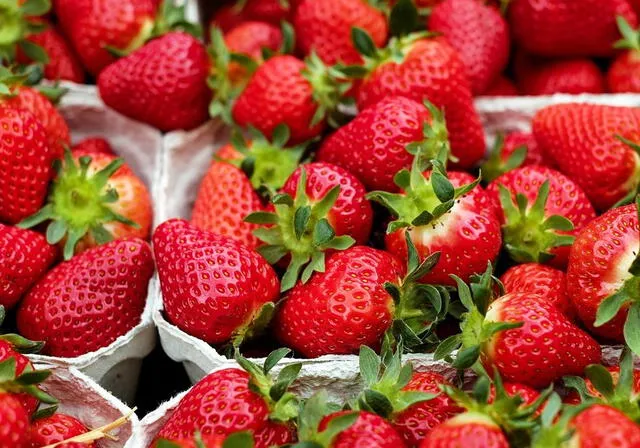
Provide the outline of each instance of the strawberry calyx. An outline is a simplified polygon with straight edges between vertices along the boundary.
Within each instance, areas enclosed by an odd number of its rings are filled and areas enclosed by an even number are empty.
[[[250,432],[245,431],[234,433],[226,437],[222,443],[221,448],[253,448],[254,446],[253,436]],[[159,439],[154,446],[157,448],[182,448],[185,446],[180,443],[184,441],[183,439],[179,442],[165,439]],[[192,440],[194,448],[208,448],[200,432],[196,432]]]
[[[271,370],[286,356],[292,351],[286,348],[281,348],[269,354],[261,367],[245,358],[236,349],[235,356],[236,362],[246,371],[250,374],[249,387],[251,391],[260,395],[268,405],[270,410],[270,420],[287,424],[299,416],[299,405],[297,396],[288,390],[297,377],[302,367],[301,363],[290,364],[282,368],[276,378],[270,374]]]
[[[40,352],[44,345],[44,342],[40,341],[32,341],[23,337],[23,336],[16,334],[0,334],[0,341],[4,341],[11,345],[11,349],[22,354],[31,354]],[[1,327],[6,316],[6,311],[4,306],[0,305],[0,327]]]
[[[68,89],[60,87],[56,85],[40,85],[39,82],[43,79],[44,73],[41,65],[36,64],[25,66],[14,66],[8,67],[0,66],[0,100],[13,98],[19,94],[19,88],[22,86],[28,86],[35,89],[50,100],[53,104],[57,104],[62,97],[68,92]]]
[[[545,216],[545,207],[549,194],[550,185],[548,180],[541,185],[534,203],[530,207],[525,195],[520,193],[516,194],[516,202],[514,203],[511,192],[501,184],[498,185],[500,202],[504,213],[505,221],[502,227],[505,248],[513,260],[519,263],[527,263],[531,262],[546,263],[552,260],[555,255],[549,251],[553,248],[572,245],[575,239],[573,235],[562,234],[574,230],[573,222],[560,215]]]
[[[616,18],[617,26],[623,38],[614,43],[614,48],[619,49],[625,49],[637,52],[640,52],[640,29],[634,30],[626,19],[623,16],[619,15]]]
[[[570,427],[571,420],[593,404],[587,402],[577,406],[563,406],[560,396],[555,392],[550,394],[540,417],[540,426],[534,433],[531,443],[531,448],[561,448],[566,446],[571,441],[574,432]]]
[[[524,162],[527,156],[527,149],[526,145],[520,145],[511,153],[506,161],[502,157],[504,146],[504,134],[497,134],[490,156],[482,166],[483,181],[489,183],[503,174],[513,170],[521,166]]]
[[[65,260],[69,260],[73,256],[77,243],[87,235],[91,236],[97,244],[104,244],[112,240],[113,236],[104,226],[109,223],[118,222],[134,227],[138,227],[137,223],[115,212],[111,206],[119,200],[118,192],[109,185],[110,177],[125,163],[122,158],[115,159],[102,169],[94,173],[89,170],[92,158],[85,155],[76,163],[69,149],[65,147],[64,162],[56,161],[55,166],[57,173],[50,190],[48,202],[42,209],[17,225],[22,228],[30,228],[46,221],[50,221],[46,233],[48,243],[54,245],[65,239],[63,253]]]
[[[245,218],[246,222],[264,225],[253,232],[256,237],[266,244],[257,249],[269,263],[276,264],[288,254],[292,256],[281,282],[281,291],[287,291],[295,285],[299,278],[305,284],[314,272],[325,272],[325,251],[330,250],[344,250],[352,246],[356,241],[348,235],[337,236],[328,219],[329,213],[340,193],[340,186],[336,185],[321,200],[311,201],[306,192],[307,179],[306,170],[302,168],[295,198],[285,193],[277,194],[271,199],[276,212],[254,212]]]
[[[48,57],[45,50],[40,46],[25,39],[30,35],[39,33],[45,29],[47,25],[31,19],[46,13],[51,9],[51,4],[49,0],[27,0],[23,2],[16,0],[5,0],[0,5],[0,22],[2,25],[0,28],[0,62],[10,62],[15,61],[18,46],[28,58],[32,60],[43,64],[48,62]]]
[[[286,146],[290,136],[289,128],[284,124],[280,124],[273,131],[271,141],[255,128],[250,126],[248,130],[251,140],[249,144],[240,133],[234,132],[231,139],[232,146],[240,155],[240,157],[225,161],[242,169],[248,176],[254,189],[266,188],[268,192],[273,192],[281,188],[298,166],[309,142],[289,147]]]
[[[562,379],[566,387],[575,389],[580,397],[582,403],[593,404],[606,404],[619,410],[636,422],[640,422],[640,397],[634,389],[634,377],[633,354],[626,346],[622,353],[619,365],[620,371],[616,382],[608,369],[602,365],[596,364],[589,365],[585,370],[585,375],[599,394],[595,395],[590,392],[583,377],[574,376],[567,376]]]
[[[10,357],[5,360],[0,362],[0,392],[15,394],[20,394],[25,393],[37,399],[41,402],[49,404],[54,404],[59,403],[55,398],[38,388],[37,385],[41,383],[49,377],[52,371],[47,370],[36,370],[28,364],[21,374],[17,376],[17,363],[15,358]]]
[[[603,300],[600,304],[597,311],[594,326],[597,327],[601,326],[613,319],[623,307],[628,308],[628,312],[623,331],[626,343],[634,353],[640,354],[640,335],[637,331],[640,326],[640,249],[634,249],[633,253],[635,257],[628,270],[627,278],[622,282],[622,286],[614,293]],[[640,195],[637,195],[635,201],[639,222],[640,220]]]

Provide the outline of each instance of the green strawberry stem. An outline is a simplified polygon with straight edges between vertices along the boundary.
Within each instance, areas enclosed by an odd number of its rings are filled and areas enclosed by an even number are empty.
[[[289,253],[291,258],[287,269],[281,281],[281,290],[286,291],[292,288],[299,279],[305,284],[314,272],[325,272],[325,250],[345,250],[356,242],[351,236],[337,236],[327,218],[329,212],[338,197],[341,188],[337,185],[318,201],[313,204],[306,193],[306,170],[302,168],[295,199],[287,194],[277,194],[272,200],[276,212],[255,212],[245,218],[246,222],[264,225],[254,231],[254,235],[266,244],[257,249],[269,263],[276,264]]]
[[[55,404],[58,402],[55,398],[38,388],[37,385],[47,379],[51,373],[49,370],[33,370],[31,367],[27,366],[21,375],[16,374],[17,371],[16,360],[12,357],[4,361],[0,362],[0,391],[11,393],[25,393],[30,395],[42,402],[48,404]]]
[[[531,448],[559,448],[566,447],[568,442],[574,434],[569,425],[570,421],[581,412],[591,405],[589,404],[584,404],[577,406],[563,406],[560,396],[556,392],[552,392],[543,409],[540,419],[540,426],[535,432],[531,444]]]
[[[298,433],[299,443],[292,446],[292,448],[331,448],[334,440],[339,434],[353,425],[358,420],[358,413],[354,412],[347,413],[332,419],[328,424],[325,430],[320,432],[319,427],[320,423],[325,416],[340,411],[340,407],[329,402],[326,390],[322,389],[316,393],[306,401],[302,409],[298,418]]]
[[[516,195],[516,202],[514,204],[510,191],[500,184],[499,189],[499,195],[505,218],[505,223],[503,227],[503,236],[505,248],[513,260],[519,263],[535,262],[546,263],[555,258],[550,250],[556,247],[570,246],[576,238],[571,235],[560,234],[557,232],[567,232],[574,229],[572,222],[563,216],[555,215],[545,218],[545,207],[549,193],[549,181],[547,180],[541,186],[535,202],[529,207],[526,197],[520,193]]]
[[[11,62],[15,61],[17,48],[19,47],[27,57],[36,62],[44,63],[48,63],[48,56],[42,47],[24,39],[30,35],[42,31],[45,27],[43,24],[33,23],[28,19],[47,13],[51,7],[50,0],[26,0],[23,4],[18,0],[5,0],[0,3],[0,62]]]
[[[483,181],[489,183],[505,173],[513,170],[521,166],[525,160],[527,155],[527,147],[524,145],[518,146],[505,162],[503,161],[501,156],[503,149],[504,141],[504,137],[502,134],[498,134],[495,141],[489,158],[482,166]]]
[[[251,317],[249,323],[238,328],[231,339],[231,343],[229,348],[234,350],[240,347],[245,341],[254,339],[264,333],[272,319],[275,313],[275,304],[271,302],[267,302],[253,315]]]
[[[626,19],[622,16],[618,15],[616,18],[617,26],[623,38],[614,43],[614,48],[619,49],[626,49],[631,50],[636,52],[640,52],[640,29],[634,30]]]
[[[123,165],[124,160],[120,158],[114,160],[101,170],[93,174],[88,171],[92,159],[88,157],[81,157],[77,166],[70,151],[65,148],[64,163],[55,164],[58,174],[51,187],[48,203],[39,211],[17,225],[22,228],[30,228],[46,221],[50,221],[46,233],[48,244],[56,244],[65,239],[63,254],[67,261],[73,256],[77,243],[87,235],[91,235],[97,244],[104,244],[112,240],[112,236],[103,225],[114,222],[118,222],[137,228],[138,224],[115,212],[110,206],[118,200],[118,192],[108,184],[110,177]]]

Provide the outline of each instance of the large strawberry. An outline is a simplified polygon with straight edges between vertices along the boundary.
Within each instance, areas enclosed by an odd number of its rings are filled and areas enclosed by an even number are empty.
[[[279,294],[279,281],[271,266],[256,252],[231,238],[197,229],[183,220],[165,221],[156,230],[153,237],[154,249],[163,295],[164,309],[170,321],[186,332],[212,344],[221,344],[229,342],[240,343],[243,338],[261,330],[267,323]]]
[[[60,413],[55,413],[53,415],[37,419],[33,422],[29,428],[30,448],[39,448],[43,446],[48,446],[89,432],[89,429],[80,421],[76,418],[66,414]],[[67,443],[60,445],[63,448],[96,448],[96,442],[84,443]]]
[[[533,120],[533,133],[544,154],[554,160],[559,170],[569,177],[583,189],[597,210],[605,210],[621,199],[632,200],[640,182],[640,157],[637,146],[640,141],[640,108],[569,103],[549,106],[538,111]]]
[[[351,31],[353,27],[358,27],[366,31],[372,38],[376,46],[380,47],[386,44],[388,29],[387,21],[382,11],[378,10],[366,0],[303,0],[297,8],[294,19],[297,46],[300,52],[305,55],[315,52],[321,60],[330,65],[338,63],[353,64],[361,63],[362,59],[351,40]]]
[[[557,60],[529,57],[523,55],[516,58],[515,71],[519,91],[524,95],[552,95],[557,93],[576,94],[587,93],[600,94],[605,92],[605,80],[603,74],[594,62],[587,58],[561,59]]]
[[[45,236],[39,233],[0,224],[0,305],[8,309],[12,308],[35,282],[41,278],[56,259],[57,253],[55,248],[47,243]]]
[[[0,106],[0,126],[3,130],[3,137],[0,141],[0,221],[11,224],[15,224],[34,213],[41,208],[46,198],[49,183],[54,173],[52,166],[54,158],[53,151],[49,145],[45,129],[31,113],[23,109]]]
[[[518,262],[535,262],[550,263],[559,267],[565,267],[568,260],[569,247],[573,242],[575,234],[596,217],[595,211],[582,189],[570,179],[559,172],[543,166],[528,166],[505,173],[488,186],[487,191],[496,202],[503,225],[503,236],[504,244],[511,258]]]
[[[484,134],[479,116],[474,107],[472,95],[466,69],[457,52],[442,38],[425,38],[423,34],[412,34],[404,37],[391,39],[387,47],[383,49],[377,49],[370,38],[363,30],[354,29],[354,39],[357,47],[365,58],[365,67],[351,70],[351,74],[362,77],[358,90],[357,99],[358,107],[362,110],[390,96],[403,96],[421,103],[427,99],[438,108],[444,110],[453,155],[457,158],[457,166],[464,168],[471,168],[484,156],[485,150]]]
[[[636,353],[640,353],[640,341],[634,330],[640,323],[640,303],[638,299],[638,291],[640,287],[640,264],[639,260],[640,236],[640,227],[638,217],[640,202],[640,196],[636,203],[611,210],[594,220],[579,233],[571,251],[567,273],[567,292],[580,318],[589,329],[602,337],[620,342],[625,341]]]
[[[54,356],[75,357],[107,346],[138,324],[145,306],[148,284],[153,272],[153,262],[150,246],[140,239],[121,239],[90,249],[57,266],[46,274],[27,294],[18,309],[17,322],[20,333],[31,339],[46,341],[43,353]]]
[[[617,19],[619,28],[623,38],[614,45],[618,48],[626,50],[616,58],[611,65],[607,73],[607,82],[609,91],[613,93],[640,93],[640,77],[638,74],[640,71],[640,29],[634,30],[628,22],[621,15]]]
[[[504,69],[507,65],[510,49],[510,42],[508,25],[496,7],[487,5],[475,0],[446,0],[434,7],[429,17],[427,27],[432,31],[442,33],[452,47],[458,51],[466,67],[474,95],[483,94]]]
[[[254,437],[256,448],[267,448],[273,445],[279,446],[296,441],[293,421],[298,413],[297,399],[288,389],[300,370],[302,364],[292,364],[284,367],[276,379],[268,374],[278,361],[287,355],[288,351],[281,349],[272,353],[266,360],[262,368],[238,356],[236,358],[242,368],[226,368],[210,373],[189,390],[158,432],[156,438],[177,439],[192,437],[197,430],[204,436],[213,435],[225,436],[240,431],[250,431]]]
[[[101,97],[106,104],[121,113],[137,120],[151,125],[163,131],[194,128],[206,121],[208,114],[208,106],[210,99],[210,92],[206,83],[209,67],[208,56],[204,45],[193,36],[184,32],[175,31],[153,40],[134,52],[112,64],[102,71],[98,79],[98,86]]]
[[[614,52],[612,46],[619,36],[616,26],[616,15],[623,15],[634,27],[637,23],[637,17],[627,0],[585,0],[578,2],[571,0],[513,0],[509,7],[509,21],[514,34],[514,38],[520,47],[530,53],[542,56],[611,56]]]

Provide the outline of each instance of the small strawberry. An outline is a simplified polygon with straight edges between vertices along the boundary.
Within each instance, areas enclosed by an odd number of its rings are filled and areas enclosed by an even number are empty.
[[[245,336],[250,336],[264,328],[269,318],[279,294],[279,280],[270,265],[256,252],[231,238],[200,230],[181,220],[165,221],[156,230],[153,237],[154,249],[163,295],[164,308],[169,320],[184,331],[209,343],[219,345],[229,342],[240,343]],[[190,266],[187,271],[184,266]]]
[[[567,264],[570,246],[581,229],[597,216],[586,195],[577,184],[559,172],[549,168],[540,166],[528,166],[505,173],[488,186],[487,191],[496,201],[502,223],[504,246],[512,259],[519,263],[528,262],[549,263],[562,268]]]
[[[121,159],[111,155],[76,152],[73,156],[70,151],[66,149],[63,163],[58,165],[58,173],[51,186],[48,202],[41,210],[21,222],[20,227],[29,228],[49,220],[47,231],[47,241],[51,244],[62,242],[64,247],[63,254],[66,260],[70,259],[74,253],[117,239],[128,237],[148,238],[152,219],[152,212],[150,195],[145,185]]]
[[[66,414],[58,413],[49,416],[35,420],[31,425],[29,430],[30,448],[38,448],[51,445],[88,432],[90,431],[84,424],[74,417]],[[96,448],[96,442],[86,443],[77,443],[72,442],[59,445],[60,448]]]
[[[538,111],[533,120],[533,134],[545,156],[551,158],[561,172],[569,177],[583,189],[597,210],[606,210],[620,200],[631,202],[640,183],[640,158],[638,146],[640,142],[640,112],[638,108],[569,103],[549,106]]]
[[[0,225],[0,306],[10,309],[17,304],[20,299],[34,283],[42,277],[57,257],[57,252],[55,248],[47,243],[45,236],[39,233],[10,226]]]
[[[98,154],[115,155],[114,151],[109,142],[105,139],[101,137],[89,137],[79,142],[72,147],[72,152],[74,156],[77,154],[93,155]]]
[[[46,131],[34,115],[23,109],[0,106],[0,128],[4,129],[0,145],[0,221],[10,224],[14,224],[31,215],[41,208],[46,198],[49,184],[54,174],[52,167],[54,155],[48,141]]]
[[[544,157],[531,133],[515,131],[510,133],[503,137],[501,134],[497,135],[489,158],[482,166],[482,177],[484,181],[491,182],[501,175],[520,167],[535,165],[539,165],[553,167],[552,163]]]
[[[499,279],[503,282],[505,293],[529,293],[539,295],[549,302],[553,304],[564,314],[569,318],[573,318],[575,311],[566,291],[566,278],[564,272],[549,266],[536,263],[528,263],[514,266],[508,269]]]
[[[640,93],[640,52],[640,29],[633,29],[623,16],[617,16],[618,29],[624,38],[615,43],[614,47],[626,50],[614,60],[607,73],[607,83],[610,92],[615,93]]]
[[[57,266],[46,274],[25,296],[18,309],[17,320],[19,332],[30,339],[46,341],[43,353],[54,356],[73,357],[94,351],[107,346],[139,323],[145,304],[148,284],[153,272],[153,263],[150,246],[140,239],[121,239],[90,249]]]
[[[483,94],[497,78],[507,65],[510,49],[509,27],[497,7],[487,5],[476,0],[446,0],[434,7],[429,17],[427,25],[428,29],[434,32],[442,33],[453,48],[459,52],[462,60],[466,66],[472,90],[475,95]]]
[[[281,348],[268,356],[262,368],[239,356],[235,357],[242,368],[227,368],[211,373],[198,382],[181,400],[178,406],[165,422],[156,436],[156,440],[162,438],[173,440],[192,437],[196,431],[200,431],[203,437],[211,435],[225,436],[240,431],[249,431],[254,436],[256,448],[267,448],[274,445],[278,446],[294,442],[293,420],[298,414],[298,400],[288,389],[300,370],[302,364],[292,364],[284,367],[277,378],[271,376],[269,372],[289,351]]]
[[[516,86],[513,81],[503,75],[499,75],[489,87],[484,92],[481,96],[518,96],[519,92]]]
[[[625,341],[636,353],[640,353],[640,341],[631,330],[640,324],[640,302],[637,297],[640,286],[640,228],[638,216],[640,208],[640,196],[634,204],[612,209],[594,220],[579,233],[571,250],[567,275],[567,292],[582,322],[593,332],[599,336],[619,342]]]

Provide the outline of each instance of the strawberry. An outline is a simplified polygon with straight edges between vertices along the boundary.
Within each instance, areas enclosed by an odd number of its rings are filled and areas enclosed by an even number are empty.
[[[568,176],[583,189],[597,210],[606,210],[622,198],[631,201],[640,182],[640,156],[636,147],[640,139],[640,109],[628,107],[619,107],[572,103],[549,106],[538,111],[533,120],[533,134],[544,154],[552,159],[562,173]]]
[[[520,59],[516,58],[515,68],[518,90],[524,95],[550,95],[558,93],[575,94],[587,93],[600,94],[605,92],[605,79],[597,65],[589,59],[584,58],[562,59],[548,59],[528,57],[522,54]]]
[[[298,51],[305,55],[315,52],[322,61],[330,66],[339,62],[347,64],[355,64],[362,63],[362,58],[351,41],[351,31],[354,26],[366,31],[371,37],[376,46],[380,47],[386,44],[388,33],[387,21],[383,12],[377,9],[366,0],[303,0],[297,8],[293,22],[296,34]]]
[[[419,149],[425,149],[422,154],[430,152],[435,156],[441,142],[446,139],[446,126],[440,113],[436,109],[403,97],[390,97],[359,112],[355,119],[339,129],[324,141],[317,154],[317,160],[332,163],[347,169],[357,176],[369,190],[397,191],[398,187],[393,182],[395,174],[402,169],[410,167],[413,157],[409,150],[415,152]]]
[[[101,137],[89,137],[79,142],[73,146],[72,151],[74,157],[76,154],[93,155],[98,154],[115,155],[114,151],[109,142],[105,139]]]
[[[228,49],[231,53],[243,55],[251,59],[254,63],[259,64],[263,62],[263,51],[278,52],[283,46],[285,37],[283,32],[280,28],[265,22],[249,21],[241,24],[228,31],[224,36],[224,40]],[[232,80],[243,77],[249,78],[244,72],[244,68],[235,62],[229,68],[229,76]]]
[[[218,9],[215,12],[210,18],[208,26],[210,31],[214,28],[218,28],[226,33],[235,27],[241,24],[245,21],[249,20],[245,13],[244,9],[238,9],[233,3],[228,5],[223,5]],[[264,20],[259,18],[256,20]],[[272,24],[277,25],[278,23]]]
[[[66,262],[60,264],[46,274],[25,296],[18,310],[17,321],[20,333],[31,339],[45,341],[44,354],[55,356],[74,357],[106,347],[139,323],[145,304],[148,284],[153,272],[153,263],[150,246],[140,239],[121,239],[90,249]]]
[[[35,420],[31,425],[29,430],[30,448],[37,448],[50,445],[89,432],[89,430],[84,424],[74,417],[61,413],[57,413],[50,416]],[[75,443],[71,442],[60,445],[61,448],[96,448],[96,443]]]
[[[29,440],[29,416],[18,400],[11,394],[0,390],[0,447],[5,448],[26,448]]]
[[[472,90],[475,95],[483,94],[498,77],[507,65],[510,49],[510,41],[508,25],[496,7],[486,5],[476,0],[446,0],[434,7],[429,17],[427,25],[428,29],[434,32],[442,33],[454,49],[458,51],[467,70]]]
[[[254,126],[270,139],[277,125],[284,124],[289,128],[291,136],[290,144],[297,144],[318,136],[324,128],[327,114],[331,117],[343,95],[349,87],[350,83],[336,79],[337,70],[324,65],[318,57],[313,54],[304,62],[290,55],[277,55],[269,59],[257,69],[242,92],[238,97],[232,109],[233,120],[242,127]]]
[[[0,106],[0,128],[7,130],[0,141],[0,221],[11,224],[17,223],[28,216],[36,212],[44,203],[47,193],[49,183],[53,176],[52,164],[54,159],[53,151],[48,142],[45,129],[33,115],[26,110]]]
[[[561,56],[565,57],[582,56],[612,56],[614,52],[612,46],[619,35],[616,26],[616,15],[623,15],[634,27],[637,23],[637,17],[627,0],[584,0],[578,4],[572,0],[559,0],[552,2],[536,0],[513,0],[509,7],[509,21],[517,44],[527,52],[542,56]]]
[[[32,372],[34,368],[30,360],[22,353],[37,353],[42,349],[43,343],[30,341],[18,335],[12,334],[0,335],[0,363],[8,360],[13,359],[15,363],[15,372],[18,376],[24,373]],[[28,392],[36,392],[37,396],[40,391],[34,390],[25,390],[14,394],[14,398],[18,399],[29,416],[32,416],[38,407],[39,403],[39,398]]]
[[[636,353],[640,351],[640,343],[631,330],[637,325],[640,308],[637,291],[640,286],[640,274],[638,257],[640,244],[640,227],[638,217],[640,206],[640,198],[637,203],[613,209],[594,220],[579,233],[571,250],[567,275],[567,292],[582,322],[593,332],[602,337],[620,342],[625,341]]]
[[[152,219],[151,199],[146,186],[121,159],[111,155],[77,152],[73,155],[66,149],[64,163],[59,165],[58,174],[51,187],[48,202],[41,210],[21,222],[20,226],[24,228],[32,227],[46,221],[50,221],[47,230],[47,240],[51,245],[64,241],[64,258],[68,260],[75,253],[117,239],[128,237],[148,238]]]
[[[527,262],[550,263],[558,267],[565,267],[568,261],[569,247],[573,242],[577,233],[586,225],[596,217],[595,211],[585,194],[577,184],[559,172],[549,168],[540,166],[528,166],[505,173],[488,186],[487,191],[495,200],[503,223],[503,237],[505,248],[513,260],[520,263]]]
[[[607,83],[609,90],[614,93],[621,93],[630,92],[640,93],[640,76],[637,75],[640,70],[640,29],[633,29],[629,23],[621,15],[617,19],[619,29],[623,37],[620,41],[616,42],[615,47],[626,50],[613,61],[607,73]]]
[[[43,48],[27,39],[32,35],[43,30],[39,21],[39,17],[47,13],[51,7],[50,2],[39,0],[7,0],[3,5],[0,20],[3,24],[3,36],[0,45],[0,59],[4,62],[14,62],[19,51],[30,56],[34,60],[43,63],[47,63],[47,56]]]
[[[362,76],[357,96],[358,108],[362,110],[390,96],[403,96],[419,102],[428,100],[438,108],[445,111],[447,127],[451,143],[452,154],[457,158],[456,166],[465,169],[473,166],[484,156],[485,148],[484,135],[479,116],[474,108],[470,85],[464,64],[455,50],[442,38],[426,38],[420,33],[392,39],[385,49],[376,49],[370,37],[364,31],[356,29],[354,33],[354,41],[365,60],[365,67],[357,70],[353,75]]]
[[[0,306],[10,309],[17,304],[20,299],[34,283],[42,277],[57,257],[57,252],[55,248],[47,243],[45,236],[38,233],[0,224]]]
[[[503,284],[506,293],[525,293],[536,294],[540,296],[557,307],[562,313],[571,318],[575,315],[575,311],[566,291],[566,278],[564,272],[549,266],[536,263],[527,263],[514,266],[508,269],[500,278]]]
[[[553,167],[553,163],[545,158],[531,133],[515,131],[510,133],[505,136],[498,134],[489,158],[482,166],[482,176],[484,181],[491,182],[501,175],[520,167],[535,165],[539,165]]]
[[[152,41],[101,71],[97,82],[100,95],[105,103],[117,111],[133,119],[144,122],[165,132],[180,129],[192,129],[207,121],[207,107],[210,100],[210,93],[206,81],[208,74],[209,64],[206,50],[202,43],[189,34],[182,32],[171,32]]]
[[[528,406],[534,404],[540,397],[540,391],[523,384],[506,382],[503,384],[504,392],[510,397],[514,397],[518,396],[521,398],[522,402],[521,406]],[[489,397],[487,402],[490,404],[495,402],[496,396],[496,388],[493,383],[491,386]]]
[[[249,431],[254,436],[256,448],[266,448],[275,445],[279,446],[296,441],[292,423],[298,413],[297,399],[288,389],[300,370],[302,364],[292,364],[283,368],[277,379],[272,377],[269,373],[276,363],[290,352],[281,349],[272,353],[266,360],[262,368],[236,355],[236,359],[242,368],[225,368],[209,374],[192,387],[162,426],[156,438],[176,439],[192,437],[196,430],[200,431],[203,437],[214,435],[224,436],[240,431]]]
[[[221,344],[231,341],[238,343],[245,337],[261,330],[268,320],[279,294],[279,280],[270,265],[256,252],[231,238],[197,229],[183,220],[174,219],[161,224],[156,230],[153,237],[154,249],[163,295],[164,308],[169,320],[185,332],[212,344]],[[185,271],[185,266],[191,267]]]
[[[236,2],[242,6],[242,15],[249,20],[262,20],[275,25],[280,25],[283,20],[290,20],[291,17],[301,0],[289,0],[285,1],[277,0],[239,0]]]
[[[484,447],[501,448],[509,448],[509,443],[506,437],[497,424],[489,417],[480,413],[474,412],[466,412],[446,421],[435,428],[430,432],[420,445],[420,448],[451,448],[464,446],[466,448],[480,448]]]
[[[508,78],[500,74],[489,87],[484,91],[483,96],[518,96],[519,94],[518,90],[515,84]]]

